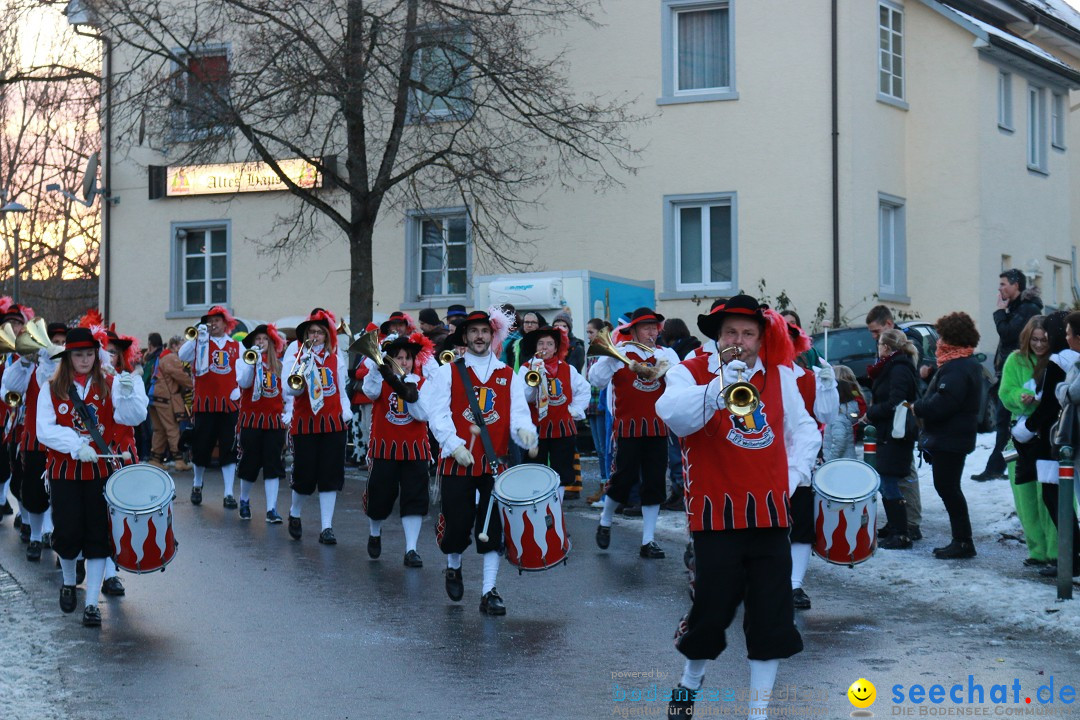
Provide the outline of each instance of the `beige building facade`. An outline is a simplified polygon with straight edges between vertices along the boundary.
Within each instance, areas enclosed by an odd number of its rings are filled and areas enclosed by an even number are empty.
[[[600,29],[577,25],[550,43],[568,49],[571,75],[582,90],[636,97],[636,111],[650,119],[634,131],[639,171],[613,190],[549,190],[525,218],[541,228],[518,236],[537,271],[590,271],[654,283],[659,311],[691,320],[715,298],[739,291],[788,296],[808,324],[820,304],[832,319],[838,298],[841,323],[860,324],[867,310],[879,302],[929,320],[957,308],[975,315],[991,352],[997,276],[1005,267],[1020,267],[1041,287],[1046,303],[1069,308],[1078,298],[1074,252],[1080,241],[1080,135],[1071,113],[1080,83],[1080,15],[1051,0],[628,0],[606,5]],[[120,145],[113,150],[111,193],[122,200],[110,210],[109,313],[125,333],[177,332],[197,319],[209,304],[223,302],[239,317],[262,321],[304,314],[316,305],[346,311],[350,264],[344,239],[327,221],[322,244],[287,258],[266,251],[298,204],[269,181],[232,194],[168,194],[176,173],[166,152]],[[375,313],[474,303],[476,278],[493,270],[472,242],[462,208],[417,208],[385,212],[375,233]],[[324,197],[339,204],[341,193],[324,188]],[[610,307],[613,317],[634,308]]]

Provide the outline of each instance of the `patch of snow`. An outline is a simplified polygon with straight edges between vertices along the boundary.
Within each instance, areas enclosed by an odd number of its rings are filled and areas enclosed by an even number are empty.
[[[0,567],[0,628],[0,698],[0,716],[14,720],[59,719],[68,715],[61,711],[61,702],[65,695],[60,681],[59,662],[61,646],[50,628],[35,611],[30,598],[21,586],[4,568]]]
[[[949,10],[988,34],[996,36],[1005,40],[1011,44],[1063,67],[1072,70],[1071,66],[1040,47],[1030,42],[1008,32],[982,21],[950,6]]]

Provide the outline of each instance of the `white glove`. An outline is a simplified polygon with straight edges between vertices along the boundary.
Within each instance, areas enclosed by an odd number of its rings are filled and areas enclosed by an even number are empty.
[[[206,342],[209,336],[208,329],[207,325],[203,324],[199,324],[196,328],[197,332],[197,340],[200,342]]]
[[[98,453],[87,443],[83,443],[72,455],[77,461],[90,463],[98,461]]]
[[[825,390],[830,390],[838,386],[837,385],[834,369],[823,359],[819,359],[820,368],[813,368],[814,373],[821,388]]]
[[[572,419],[576,421],[584,420],[586,416],[584,412],[575,408],[571,408],[570,413]]]
[[[740,378],[740,374],[745,374],[748,369],[746,363],[741,360],[736,359],[729,362],[723,366],[722,377],[723,383],[725,387],[733,383],[738,382]]]
[[[451,455],[459,466],[468,467],[474,464],[474,459],[472,454],[464,444],[452,451]]]
[[[518,430],[517,435],[521,442],[522,447],[527,448],[535,447],[537,443],[537,435],[533,431],[523,428]]]
[[[124,372],[119,374],[118,379],[119,396],[125,398],[133,397],[134,392],[134,380],[131,372]]]
[[[1026,427],[1026,418],[1023,418],[1016,423],[1012,429],[1011,434],[1014,440],[1020,443],[1027,443],[1032,441],[1038,435]]]
[[[234,387],[230,393],[229,397],[230,401],[236,402],[241,399],[241,392],[239,387]]]

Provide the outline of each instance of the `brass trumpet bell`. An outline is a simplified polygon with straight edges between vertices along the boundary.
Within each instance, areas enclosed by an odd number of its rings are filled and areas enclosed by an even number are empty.
[[[192,341],[196,339],[198,335],[198,331],[196,327],[192,326],[185,329],[184,335],[185,340]]]
[[[15,352],[25,356],[36,355],[40,349],[51,346],[47,331],[47,325],[43,318],[34,318],[25,325],[24,332],[17,337],[15,343]]]
[[[610,332],[606,329],[602,329],[598,333],[587,349],[586,355],[590,356],[611,357],[629,366],[631,364],[631,360],[617,349],[610,336]]]
[[[14,391],[10,391],[4,395],[4,402],[11,408],[17,408],[22,402],[22,394]]]
[[[351,338],[352,336],[351,330],[349,326],[342,318],[336,329],[336,333],[339,335],[344,335]]]
[[[760,392],[754,385],[743,380],[741,370],[736,381],[722,388],[721,394],[727,408],[733,415],[743,417],[753,414],[760,405]],[[742,348],[738,346],[731,346],[720,351],[719,356],[721,369],[723,365],[723,354],[734,350],[736,357],[742,352]]]
[[[349,351],[358,353],[372,360],[378,367],[388,366],[395,375],[401,377],[405,375],[393,359],[384,356],[379,340],[377,330],[372,330],[363,335],[351,344]]]
[[[306,374],[308,358],[313,344],[313,340],[309,339],[302,344],[300,352],[300,361],[294,367],[293,372],[286,379],[287,386],[294,391],[299,391],[304,387],[305,383],[304,375]]]
[[[457,354],[452,350],[445,350],[438,354],[438,362],[442,365],[449,364],[453,362],[457,359]]]
[[[538,387],[542,381],[541,373],[535,370],[528,370],[524,377],[525,384],[530,387]]]
[[[6,353],[15,352],[17,339],[10,322],[4,323],[0,330],[0,352]]]
[[[255,365],[260,361],[261,355],[261,351],[257,348],[252,348],[244,351],[242,358],[245,363],[251,365]]]

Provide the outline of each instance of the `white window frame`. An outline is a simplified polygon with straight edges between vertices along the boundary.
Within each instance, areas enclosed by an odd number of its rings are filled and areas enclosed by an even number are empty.
[[[878,199],[878,295],[880,299],[906,303],[911,301],[907,293],[906,218],[906,201],[901,197],[879,192]],[[891,277],[885,278],[885,257],[891,259]]]
[[[1029,82],[1027,89],[1026,97],[1027,131],[1027,166],[1030,171],[1042,174],[1048,174],[1048,123],[1046,101],[1046,88]]]
[[[702,194],[672,195],[665,196],[663,209],[664,219],[665,290],[659,295],[659,299],[674,299],[691,297],[705,293],[731,293],[737,291],[738,275],[738,220],[737,195],[734,191]],[[702,283],[683,283],[681,277],[680,210],[690,207],[712,208],[717,206],[726,206],[730,208],[731,226],[731,280],[726,282],[712,282],[707,280],[711,267],[711,258],[709,254],[709,244],[704,234],[709,229],[708,210],[702,210]]]
[[[213,305],[231,306],[232,276],[231,272],[232,250],[231,220],[221,220],[172,222],[170,228],[172,268],[170,274],[171,294],[170,312],[166,313],[167,318],[180,318],[197,316]],[[204,297],[205,303],[187,304],[187,262],[186,246],[187,233],[195,231],[209,233],[215,230],[225,230],[225,253],[208,252],[204,254],[206,261]],[[222,254],[226,257],[225,281],[226,285],[225,300],[212,300],[210,284],[215,279],[211,277],[211,257]]]
[[[461,107],[448,107],[421,111],[422,92],[412,88],[409,93],[407,113],[407,121],[411,123],[438,122],[468,119],[472,113],[472,82],[470,69],[466,68],[464,72],[466,78],[460,87],[463,97],[442,98],[447,105],[460,103]],[[417,30],[417,37],[445,35],[460,35],[464,41],[466,54],[472,51],[473,36],[465,27],[423,27]],[[420,48],[413,60],[414,72],[422,63],[423,48]]]
[[[449,304],[457,302],[468,304],[471,300],[471,293],[473,273],[473,245],[471,219],[466,206],[419,210],[411,210],[406,213],[406,258],[405,307],[429,307],[433,300]],[[459,217],[465,220],[465,272],[466,276],[464,293],[429,295],[422,294],[421,272],[423,267],[421,251],[423,237],[422,226],[424,221],[433,220],[438,221],[448,219],[454,217]],[[443,277],[443,286],[444,290],[448,287],[447,278],[446,254],[444,254]]]
[[[736,0],[661,0],[661,48],[662,52],[661,71],[661,95],[656,101],[658,105],[729,100],[737,100],[735,53],[735,10]],[[717,9],[726,10],[728,18],[727,59],[728,71],[727,86],[685,90],[678,90],[678,17],[680,13]]]
[[[885,0],[879,0],[878,4],[877,25],[877,37],[878,41],[875,45],[877,50],[877,96],[879,101],[905,109],[909,108],[906,99],[906,61],[905,57],[906,43],[905,31],[906,27],[906,18],[903,7],[896,3]],[[881,47],[881,31],[889,32],[890,36],[889,48],[885,49]],[[882,8],[889,11],[890,24],[886,26],[881,24],[880,16]],[[899,55],[901,69],[898,77],[893,71],[892,57]],[[893,13],[898,14],[901,20],[901,31],[894,30],[892,25]],[[884,73],[889,73],[888,93],[881,90],[881,81]],[[898,78],[901,86],[900,94],[896,95],[893,91],[894,80]],[[901,47],[899,54],[894,52],[897,36]],[[887,52],[889,57],[889,67],[885,67],[883,54]]]
[[[1013,78],[1012,73],[1004,70],[999,70],[998,77],[998,127],[1002,130],[1012,133],[1014,131],[1013,114],[1013,97],[1012,92]]]
[[[1051,146],[1058,150],[1066,150],[1066,132],[1067,104],[1065,95],[1056,91],[1051,93],[1050,108],[1050,138]]]
[[[193,128],[186,109],[180,107],[173,110],[170,122],[170,138],[176,142],[194,141],[213,136],[221,136],[231,132],[231,128],[221,125],[197,128]],[[227,67],[231,70],[233,63],[231,48],[231,43],[204,44],[191,49],[173,48],[172,52],[175,57],[203,57],[221,55],[225,55]],[[179,63],[174,60],[170,64],[172,75],[176,79],[187,73],[186,69]]]

